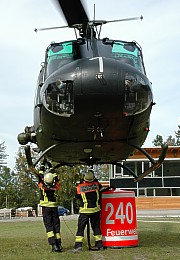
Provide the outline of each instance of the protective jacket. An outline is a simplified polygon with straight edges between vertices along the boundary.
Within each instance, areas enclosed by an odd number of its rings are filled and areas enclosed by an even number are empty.
[[[95,178],[93,182],[89,182],[83,181],[79,184],[78,185],[76,189],[76,198],[80,199],[79,200],[80,207],[79,209],[79,213],[87,213],[85,214],[94,213],[100,211],[100,190],[102,187],[102,185],[98,182],[97,178],[96,180]]]
[[[58,177],[56,173],[53,173],[53,181],[52,185],[49,185],[45,184],[44,179],[44,173],[43,171],[39,171],[38,178],[39,176],[39,180],[40,196],[40,206],[49,207],[56,207],[58,206],[57,201],[57,190],[61,189],[58,181]]]
[[[80,203],[78,223],[78,229],[76,233],[75,243],[74,248],[76,251],[78,248],[82,248],[82,246],[84,235],[84,231],[86,226],[89,222],[90,219],[90,221],[93,232],[93,233],[95,240],[95,245],[98,249],[102,247],[102,237],[100,227],[100,209],[101,211],[100,204],[100,190],[102,186],[98,181],[96,178],[92,181],[88,181],[82,180],[80,184],[79,183],[76,189],[76,198],[78,198]]]

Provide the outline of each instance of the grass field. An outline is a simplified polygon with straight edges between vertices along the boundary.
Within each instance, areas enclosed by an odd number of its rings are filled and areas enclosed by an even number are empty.
[[[51,253],[51,249],[47,242],[45,231],[42,221],[23,221],[11,222],[13,221],[6,222],[0,221],[0,255],[1,259],[6,260],[12,259],[19,260],[27,260],[31,259],[38,260],[55,259],[72,260],[111,260],[115,259],[128,260],[144,260],[148,259],[169,260],[180,260],[180,218],[144,218],[138,219],[138,228],[139,236],[138,234],[139,246],[131,248],[127,248],[117,249],[107,248],[107,250],[95,252],[88,250],[87,241],[84,242],[83,251],[80,253],[73,254],[72,251],[74,243],[74,235],[76,231],[77,224],[77,220],[66,220],[65,216],[61,222],[61,230],[63,249],[63,253]]]

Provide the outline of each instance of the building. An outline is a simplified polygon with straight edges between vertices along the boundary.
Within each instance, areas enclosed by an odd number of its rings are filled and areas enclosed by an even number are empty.
[[[117,188],[129,189],[135,192],[137,204],[137,208],[156,208],[162,208],[166,207],[174,209],[180,209],[180,146],[169,146],[167,152],[166,157],[161,167],[149,174],[149,175],[139,182],[135,182],[133,178],[128,171],[117,165],[113,166],[111,171],[110,184],[111,185]],[[121,163],[127,166],[137,174],[141,173],[151,167],[151,162],[139,151],[128,159]],[[152,148],[144,148],[145,151],[148,152],[153,159],[158,160],[161,153],[161,147],[154,147]]]

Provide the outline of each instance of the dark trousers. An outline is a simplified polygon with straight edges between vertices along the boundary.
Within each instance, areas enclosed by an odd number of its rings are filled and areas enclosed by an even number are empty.
[[[59,219],[57,207],[42,207],[42,211],[44,226],[45,226],[48,239],[49,244],[51,245],[57,243],[57,241],[60,241],[60,219]]]
[[[81,247],[82,247],[82,244],[84,235],[84,231],[86,226],[90,219],[91,228],[92,228],[95,239],[95,246],[102,247],[102,239],[100,225],[100,212],[96,212],[96,213],[87,214],[83,213],[80,213],[78,220],[78,229],[76,235],[75,244],[74,248]]]

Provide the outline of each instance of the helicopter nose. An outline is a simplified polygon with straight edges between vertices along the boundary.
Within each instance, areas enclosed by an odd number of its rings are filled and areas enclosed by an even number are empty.
[[[117,85],[118,77],[118,73],[117,68],[116,61],[109,58],[99,57],[92,57],[94,58],[87,59],[83,62],[82,67],[82,94],[95,94],[93,93],[100,94],[108,94],[117,93],[117,89],[118,83]]]
[[[141,112],[146,110],[150,105],[152,98],[152,93],[150,83],[148,79],[144,75],[139,73],[136,68],[128,64],[110,58],[102,57],[97,57],[93,58],[90,58],[88,62],[84,62],[82,69],[82,94],[92,96],[93,102],[95,107],[95,100],[99,101],[100,96],[102,104],[105,99],[107,104],[107,100],[111,100],[111,106],[115,107],[115,105],[123,111],[124,115],[128,115],[137,114]],[[111,99],[109,98],[111,95]]]
[[[74,97],[77,95],[90,95],[92,98],[100,94],[117,94],[117,85],[118,75],[116,66],[114,61],[110,59],[106,60],[105,58],[101,57],[96,57],[92,58],[87,58],[82,60],[76,61],[72,64],[68,68],[65,66],[57,71],[56,74],[51,77],[49,77],[42,90],[43,98],[43,103],[46,108],[50,111],[61,116],[65,117],[69,117],[74,114]],[[70,78],[73,80],[66,80]]]

